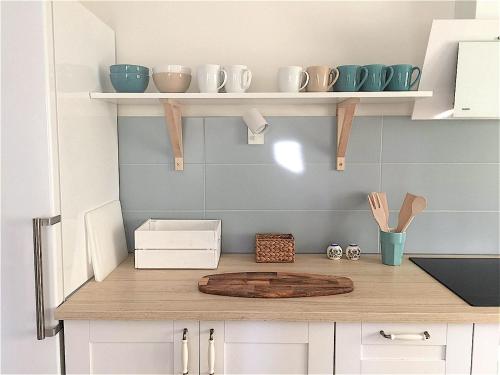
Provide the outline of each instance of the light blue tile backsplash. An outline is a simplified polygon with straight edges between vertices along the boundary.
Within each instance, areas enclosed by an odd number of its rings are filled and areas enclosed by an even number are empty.
[[[354,121],[347,156],[346,171],[335,171],[336,130],[335,117],[269,117],[270,128],[264,145],[248,145],[246,128],[240,117],[185,118],[184,123],[185,168],[182,173],[173,171],[173,158],[163,117],[119,117],[120,194],[129,246],[133,250],[133,230],[148,218],[183,219],[221,219],[223,224],[223,252],[254,252],[255,232],[289,232],[295,235],[297,252],[310,253],[323,252],[329,243],[338,242],[344,246],[351,242],[357,242],[365,252],[378,252],[378,230],[366,203],[366,194],[370,191],[387,191],[391,210],[391,222],[395,223],[404,194],[408,191],[428,197],[428,210],[414,220],[407,234],[407,251],[415,253],[468,254],[498,254],[500,225],[500,121],[413,121],[408,117],[357,117]]]

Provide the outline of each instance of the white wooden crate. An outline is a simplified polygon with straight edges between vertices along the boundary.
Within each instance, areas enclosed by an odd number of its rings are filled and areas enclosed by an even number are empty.
[[[213,269],[217,268],[220,256],[221,246],[221,220],[158,220],[150,219],[135,230],[135,268],[174,268],[197,269]]]

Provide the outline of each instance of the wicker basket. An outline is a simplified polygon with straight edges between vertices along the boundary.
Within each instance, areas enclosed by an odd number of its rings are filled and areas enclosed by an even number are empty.
[[[256,262],[261,263],[293,263],[295,259],[295,242],[292,234],[256,234]]]

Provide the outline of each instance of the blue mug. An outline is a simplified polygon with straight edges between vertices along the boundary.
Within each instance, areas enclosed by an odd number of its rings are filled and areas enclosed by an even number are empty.
[[[394,71],[394,75],[392,79],[389,83],[386,89],[388,91],[409,91],[418,81],[420,77],[421,73],[420,68],[413,66],[409,64],[399,64],[397,65],[391,65]],[[411,80],[412,76],[415,71],[419,72],[412,82]]]
[[[334,87],[334,91],[343,92],[355,92],[359,90],[366,80],[368,76],[368,70],[364,67],[357,65],[344,65],[336,67],[339,72],[339,76],[336,82]]]
[[[381,64],[373,64],[364,66],[367,69],[368,73],[367,79],[361,87],[360,91],[364,91],[373,92],[383,91],[388,85],[393,77],[394,73],[394,69]]]

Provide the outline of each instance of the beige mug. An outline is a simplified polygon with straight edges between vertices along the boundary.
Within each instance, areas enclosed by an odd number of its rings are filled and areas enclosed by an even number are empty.
[[[327,66],[311,66],[306,69],[309,76],[309,81],[305,89],[309,92],[326,92],[330,90],[335,83],[339,77],[339,73],[338,69]]]

